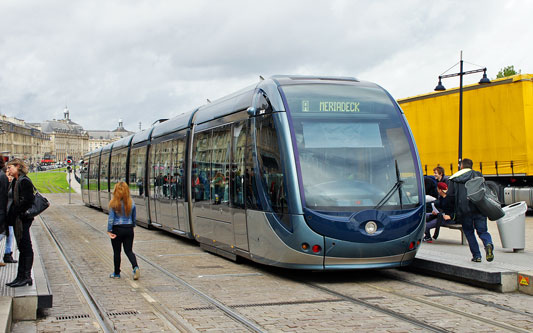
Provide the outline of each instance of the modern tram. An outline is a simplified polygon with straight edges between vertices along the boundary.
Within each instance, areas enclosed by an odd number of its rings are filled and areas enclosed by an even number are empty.
[[[146,227],[162,229],[180,236],[196,240],[203,249],[235,260],[242,257],[267,265],[298,269],[321,270],[389,268],[407,265],[413,260],[421,242],[425,225],[424,193],[420,161],[412,134],[401,109],[392,97],[378,85],[346,77],[273,76],[254,85],[86,154],[83,161],[82,194],[84,204],[107,211],[114,185],[120,181],[128,182],[137,210],[137,223]]]

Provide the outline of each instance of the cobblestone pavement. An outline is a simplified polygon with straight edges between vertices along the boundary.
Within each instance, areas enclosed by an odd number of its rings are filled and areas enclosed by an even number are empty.
[[[142,274],[138,281],[133,281],[129,262],[123,254],[121,279],[108,279],[113,269],[111,244],[105,233],[107,216],[101,212],[82,205],[79,195],[73,195],[73,204],[69,205],[67,195],[49,195],[53,205],[42,216],[63,245],[70,260],[118,332],[157,331],[244,332],[248,329],[200,297],[186,286],[142,260],[142,256],[238,313],[265,331],[272,332],[335,331],[340,332],[397,332],[428,331],[432,326],[437,331],[464,332],[482,331],[486,332],[533,331],[533,312],[529,312],[533,305],[533,297],[522,294],[501,294],[436,278],[417,275],[398,270],[337,272],[296,272],[266,267],[249,262],[239,264],[202,251],[196,243],[161,231],[136,228],[134,247]],[[13,332],[39,331],[44,332],[82,331],[87,332],[101,331],[97,321],[76,285],[65,264],[40,222],[35,220],[32,230],[38,241],[54,296],[54,307],[45,311],[37,322],[21,322],[14,325]],[[438,291],[423,286],[439,287]],[[422,328],[417,321],[429,326]]]

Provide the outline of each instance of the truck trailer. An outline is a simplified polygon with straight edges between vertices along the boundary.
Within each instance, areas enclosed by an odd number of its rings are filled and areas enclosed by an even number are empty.
[[[529,207],[533,207],[533,74],[521,74],[494,80],[489,84],[476,84],[463,86],[463,103],[462,158],[470,158],[474,163],[474,169],[482,171],[489,185],[494,189],[502,203],[509,204],[525,200]],[[445,170],[446,176],[458,171],[459,115],[459,87],[398,100],[411,127],[419,152],[423,169],[426,175],[432,175],[435,166],[442,166]]]

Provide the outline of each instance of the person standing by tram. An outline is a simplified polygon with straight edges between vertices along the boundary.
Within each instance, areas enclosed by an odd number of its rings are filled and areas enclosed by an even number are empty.
[[[478,236],[482,241],[484,245],[486,253],[486,260],[490,262],[494,260],[494,255],[493,251],[494,247],[490,233],[488,232],[487,217],[483,216],[474,204],[467,199],[466,182],[475,177],[483,177],[480,172],[472,170],[473,164],[472,160],[466,158],[461,161],[461,169],[450,177],[450,181],[448,195],[454,196],[455,202],[455,212],[456,220],[460,222],[468,242],[472,256],[472,262],[481,262],[481,254],[475,234],[476,231]]]
[[[6,283],[7,286],[14,287],[19,287],[32,284],[31,272],[33,264],[34,254],[31,241],[30,230],[33,221],[33,217],[28,217],[25,212],[32,206],[34,199],[34,187],[32,181],[26,175],[28,172],[28,168],[22,160],[15,158],[7,163],[7,168],[9,175],[13,177],[10,188],[9,196],[12,196],[12,203],[8,208],[8,225],[14,226],[15,237],[20,254],[19,259],[17,277],[12,282]]]
[[[0,262],[0,266],[5,266],[6,263],[17,263],[17,261],[13,259],[11,250],[14,238],[13,231],[13,227],[8,225],[7,221],[8,203],[9,202],[8,197],[9,188],[11,180],[9,178],[6,173],[5,160],[4,156],[0,154],[0,241],[5,235],[6,239],[5,248],[3,262]],[[12,203],[12,197],[11,200]]]
[[[113,197],[109,203],[109,211],[107,232],[111,240],[114,256],[114,272],[110,274],[110,278],[120,278],[121,252],[122,247],[132,266],[133,270],[133,279],[136,280],[140,277],[140,272],[135,255],[132,250],[134,237],[134,228],[136,224],[136,207],[130,195],[130,190],[127,183],[121,181],[115,185],[113,192]]]

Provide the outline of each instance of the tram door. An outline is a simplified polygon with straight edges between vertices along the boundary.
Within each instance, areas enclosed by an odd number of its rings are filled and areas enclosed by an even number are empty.
[[[212,138],[212,148],[213,146],[211,169],[211,207],[212,215],[216,222],[214,225],[214,234],[225,244],[230,245],[234,245],[233,229],[232,224],[232,216],[230,208],[230,187],[231,137],[231,125],[226,125],[213,129]]]
[[[157,160],[158,152],[158,145],[151,145],[149,155],[148,175],[149,183],[148,181],[149,189],[149,200],[150,222],[157,226],[161,226],[157,218],[157,200],[159,196],[160,186],[159,187],[160,179],[159,164]]]
[[[249,250],[246,219],[245,202],[245,181],[246,171],[245,164],[246,160],[247,120],[234,123],[232,133],[232,161],[230,175],[230,189],[231,207],[233,226],[233,230],[236,247],[245,250]]]
[[[233,235],[232,216],[230,208],[230,194],[229,190],[231,147],[231,124],[218,127],[200,132],[195,135],[195,159],[193,165],[192,181],[193,189],[195,233],[207,239],[212,239],[215,246],[220,247],[231,246],[235,244]]]
[[[179,230],[178,210],[176,196],[176,178],[178,174],[175,169],[177,152],[178,148],[177,140],[169,140],[156,144],[158,155],[154,157],[158,166],[157,175],[155,181],[156,185],[156,206],[157,222],[163,226],[171,229],[175,231]]]

